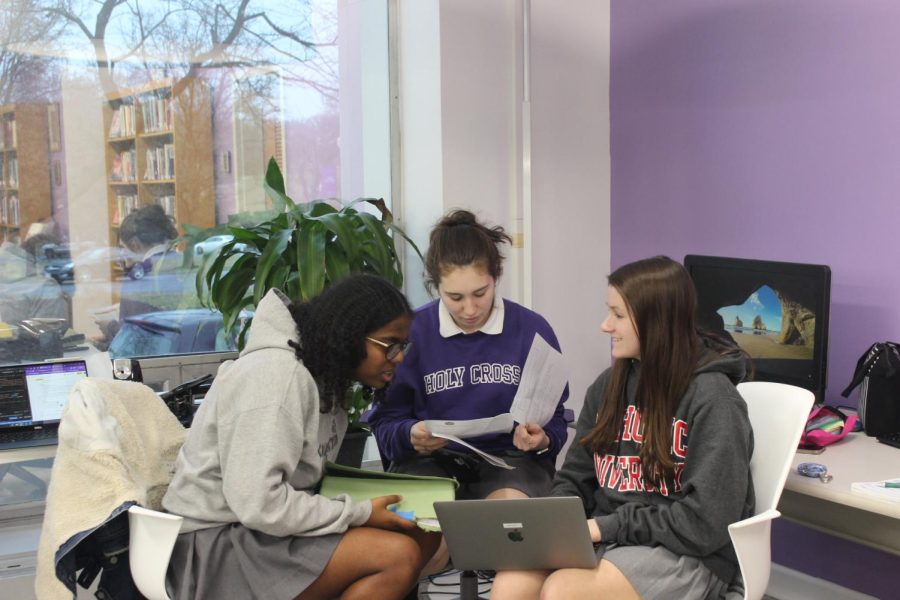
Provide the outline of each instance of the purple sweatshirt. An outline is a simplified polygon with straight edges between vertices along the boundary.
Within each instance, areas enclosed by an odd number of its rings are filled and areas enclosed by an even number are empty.
[[[414,343],[397,369],[384,401],[376,406],[368,420],[377,439],[380,451],[388,459],[395,462],[407,460],[417,454],[410,443],[410,429],[418,421],[432,419],[465,420],[489,417],[508,412],[516,393],[523,368],[535,335],[539,334],[553,347],[559,351],[559,343],[550,325],[538,314],[504,298],[504,318],[502,332],[494,336],[480,331],[443,338],[439,332],[439,301],[433,301],[418,309],[410,335]],[[554,416],[543,428],[550,439],[549,458],[554,458],[565,442],[567,434],[563,411],[568,392],[567,386],[559,400]],[[482,436],[465,440],[479,449],[494,454],[515,449],[511,432]],[[462,451],[468,450],[456,444],[451,444],[452,449]]]

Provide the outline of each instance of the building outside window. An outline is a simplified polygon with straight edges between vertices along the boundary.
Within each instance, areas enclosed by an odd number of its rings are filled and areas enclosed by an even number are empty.
[[[6,0],[0,4],[0,364],[30,362],[107,350],[115,356],[184,354],[234,349],[234,341],[221,330],[221,316],[200,305],[194,280],[204,261],[231,238],[226,225],[263,219],[273,207],[262,186],[268,161],[273,158],[282,170],[288,194],[298,203],[327,197],[349,201],[360,196],[390,198],[390,153],[387,0]]]

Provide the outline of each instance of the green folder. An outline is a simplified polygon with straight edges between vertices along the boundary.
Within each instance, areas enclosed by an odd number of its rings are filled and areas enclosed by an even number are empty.
[[[376,497],[396,494],[404,497],[396,507],[397,512],[412,512],[418,526],[427,531],[440,531],[433,505],[434,501],[449,501],[455,499],[455,490],[459,483],[454,479],[432,476],[420,476],[359,469],[327,462],[319,493],[324,496],[334,497],[340,494],[347,494],[354,500],[359,501]]]

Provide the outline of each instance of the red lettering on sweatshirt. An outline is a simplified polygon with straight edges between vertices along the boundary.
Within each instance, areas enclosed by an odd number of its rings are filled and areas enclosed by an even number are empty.
[[[639,456],[620,456],[618,462],[621,471],[625,474],[618,488],[621,492],[643,491],[644,487],[642,479],[642,466]]]
[[[674,420],[673,425],[673,437],[672,452],[676,457],[684,459],[686,457],[687,447],[686,439],[687,437],[687,423],[682,420]]]
[[[682,492],[682,477],[687,450],[688,427],[686,421],[674,419],[672,432],[673,436],[672,451],[673,457],[681,461],[675,460],[674,477],[669,481],[663,479],[655,485],[644,481],[639,452],[633,455],[594,454],[595,475],[600,486],[622,492],[657,492],[663,496],[668,496],[672,492]],[[621,440],[634,442],[640,446],[644,440],[641,424],[640,412],[629,406],[624,419]]]
[[[622,435],[622,441],[633,441],[637,443],[643,443],[643,434],[641,424],[641,417],[635,406],[629,405],[626,410],[626,414],[624,418],[624,425]]]

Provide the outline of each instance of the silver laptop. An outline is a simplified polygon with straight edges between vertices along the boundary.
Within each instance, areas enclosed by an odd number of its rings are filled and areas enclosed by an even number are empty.
[[[463,500],[434,503],[434,507],[449,548],[454,567],[463,570],[594,568],[598,563],[590,537],[582,502],[577,497],[553,497],[503,500]]]
[[[0,366],[0,450],[45,445],[57,444],[57,430],[64,407],[75,384],[87,376],[86,362],[82,360],[66,360],[68,361]]]

